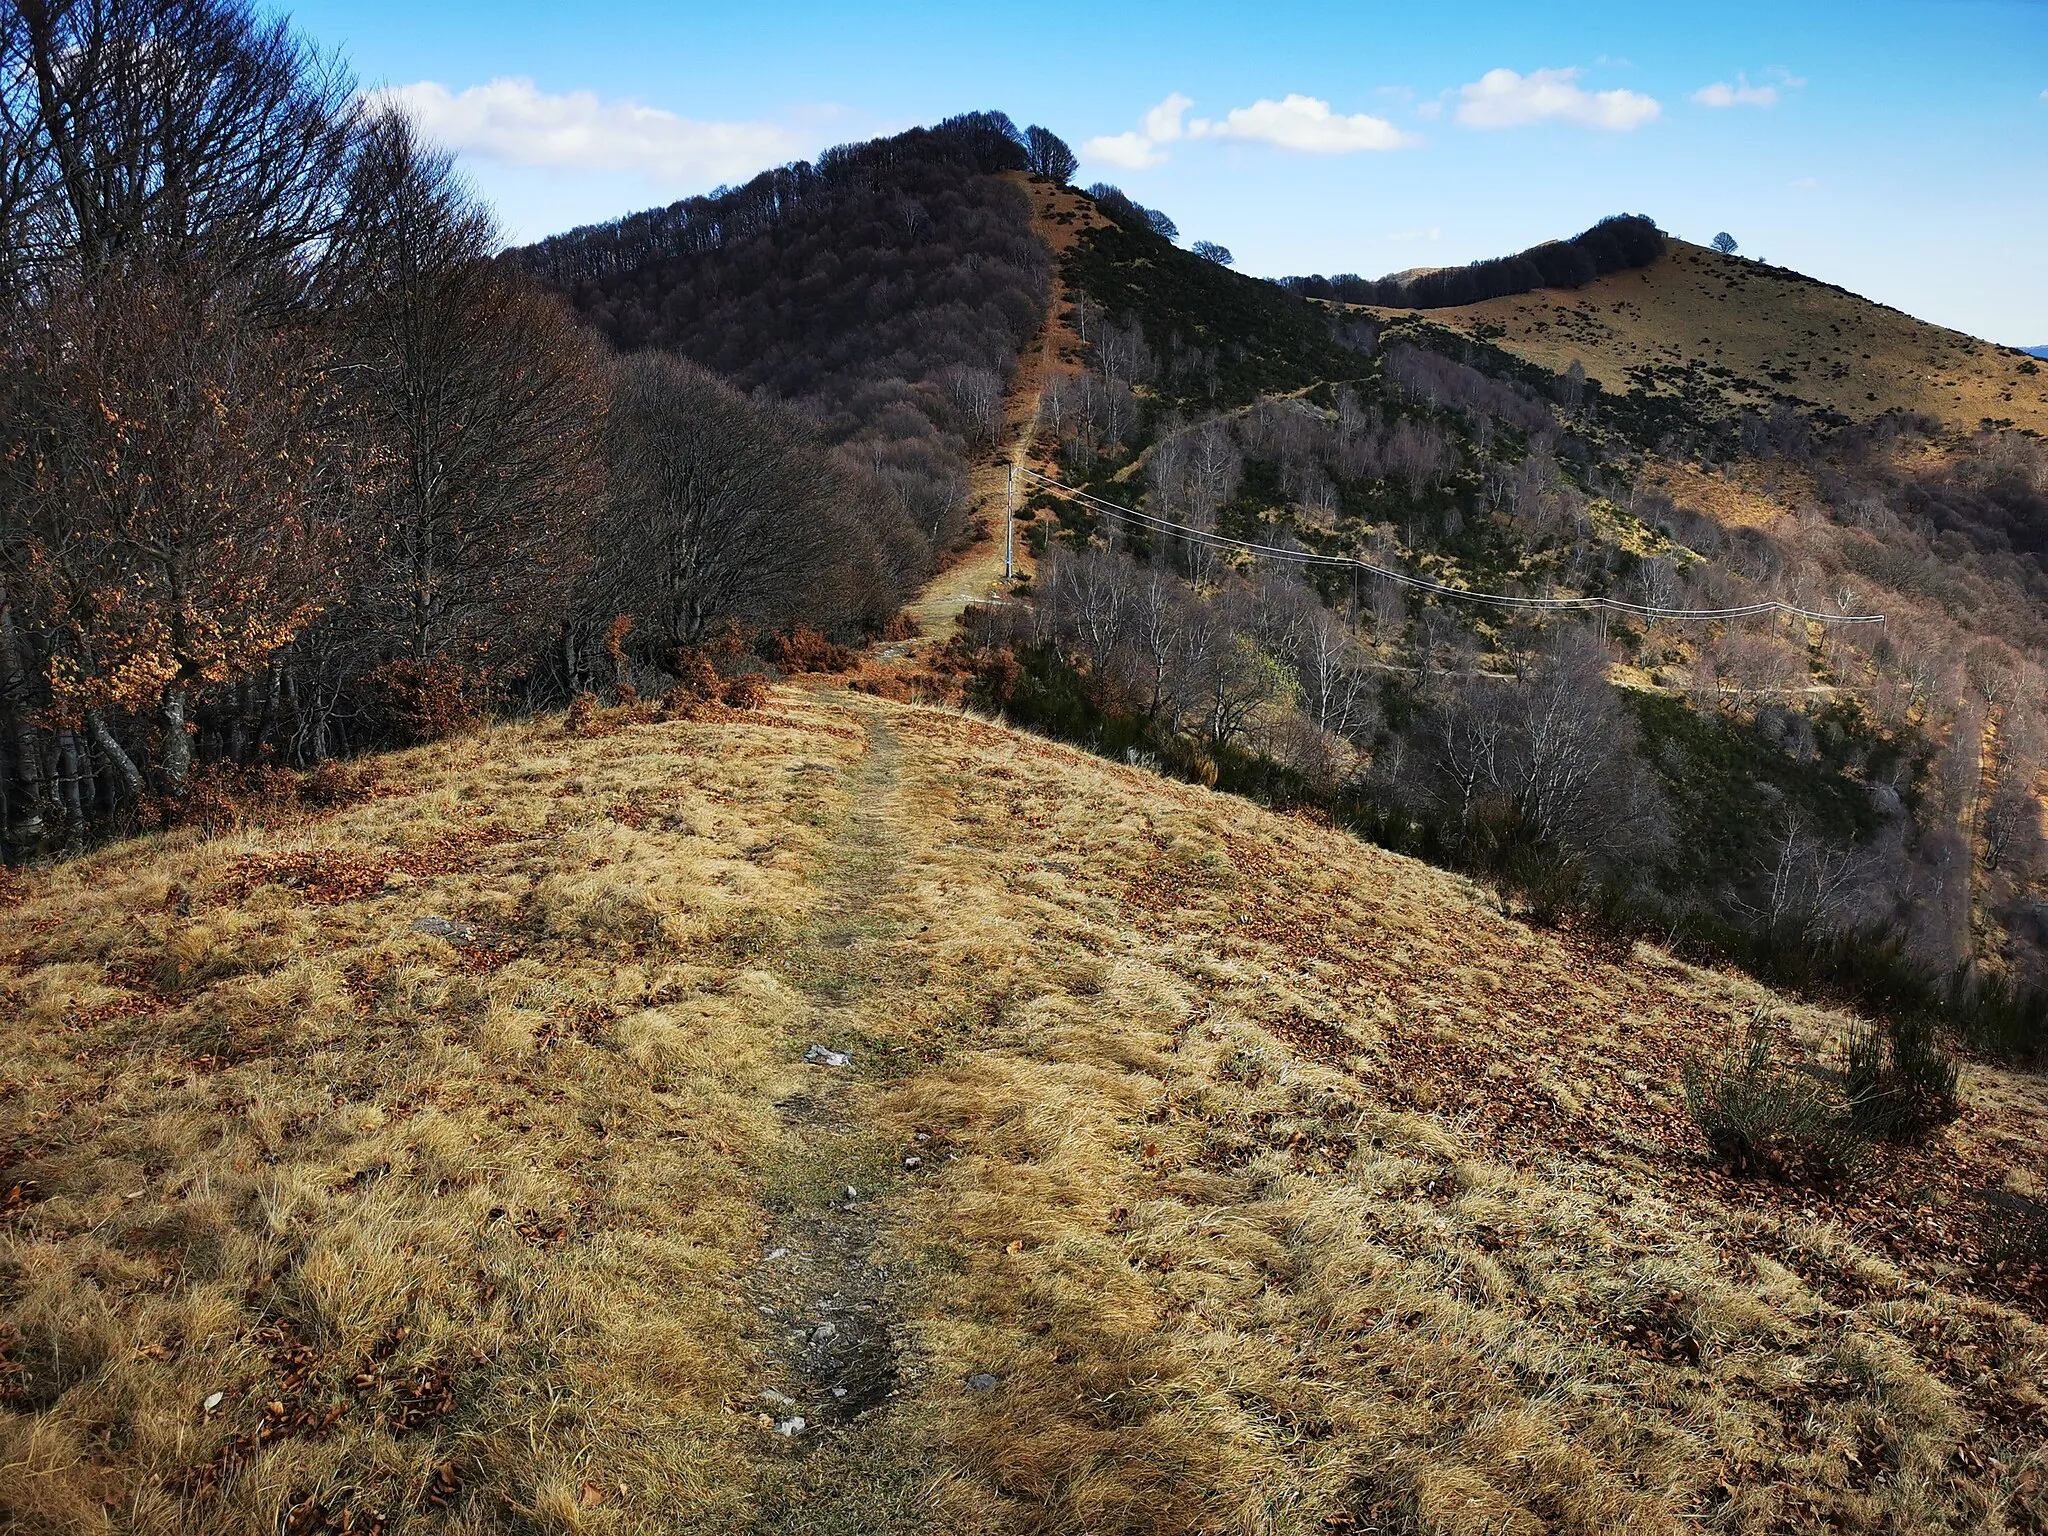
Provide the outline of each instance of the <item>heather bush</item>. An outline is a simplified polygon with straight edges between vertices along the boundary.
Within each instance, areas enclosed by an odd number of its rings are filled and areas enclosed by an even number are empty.
[[[684,645],[670,652],[665,665],[678,681],[669,695],[679,701],[706,701],[721,698],[724,688],[724,682],[711,657],[702,647]]]
[[[298,779],[298,795],[310,808],[333,809],[361,802],[374,796],[382,778],[381,769],[374,761],[354,766],[328,759]]]
[[[177,798],[164,804],[166,824],[198,826],[209,836],[271,821],[301,805],[299,776],[287,770],[264,765],[240,765],[216,762],[197,765]]]
[[[849,647],[835,643],[808,625],[800,624],[788,633],[769,637],[763,648],[768,659],[787,673],[847,672],[858,664],[858,654]]]
[[[365,691],[387,737],[402,745],[418,745],[442,740],[475,726],[484,718],[483,698],[489,679],[459,664],[442,660],[422,661],[407,660],[390,661],[370,674]]]

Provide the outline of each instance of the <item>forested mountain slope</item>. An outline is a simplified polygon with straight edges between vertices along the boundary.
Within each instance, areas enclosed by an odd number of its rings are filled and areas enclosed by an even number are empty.
[[[992,447],[1002,428],[1001,405],[1021,351],[1045,319],[1049,276],[1047,247],[1032,232],[1029,199],[1013,178],[1027,164],[1023,139],[1002,115],[979,112],[765,173],[745,186],[558,236],[506,257],[562,294],[584,320],[622,352],[654,350],[685,356],[737,386],[798,404],[848,460],[880,469],[898,486],[938,551],[949,551],[966,531],[968,456]]]
[[[1580,352],[1534,327],[1511,339],[1457,309],[1388,314],[1303,299],[1180,250],[1110,189],[1096,203],[1116,216],[1079,233],[1060,259],[1077,371],[1048,394],[1036,466],[1097,502],[1042,489],[1026,505],[1028,543],[1045,556],[1029,607],[989,615],[983,641],[1019,664],[987,672],[984,697],[1045,728],[1270,796],[1306,798],[1389,844],[1489,872],[1544,908],[1593,907],[1767,967],[1831,975],[1882,1008],[1906,992],[2005,997],[1999,1029],[2036,1050],[2045,922],[2039,780],[2048,755],[2048,679],[2040,661],[2048,599],[2048,456],[2025,430],[1898,410],[1915,387],[1904,349],[1943,334],[1815,283],[1688,248],[1580,289],[1494,301],[1509,306],[1591,305],[1592,295],[1683,290],[1726,329],[1672,301],[1696,342],[1747,368],[1770,351],[1796,366],[1817,326],[1832,349],[1871,348],[1859,410],[1679,367]],[[1721,610],[1774,600],[1820,616],[1715,621],[1522,614],[1404,588],[1358,568],[1293,566],[1214,544],[1213,536],[1355,560],[1453,588],[1526,599],[1609,598],[1657,609]],[[2035,382],[2013,357],[1952,337],[1953,360],[2012,369],[2012,393]],[[1119,518],[1121,506],[1190,531],[1168,534]],[[1826,615],[1884,614],[1884,625],[1833,626]],[[1633,296],[1621,308],[1678,323]]]
[[[992,447],[1020,348],[1041,331],[1051,268],[1018,176],[1047,144],[984,112],[769,171],[746,186],[498,255],[491,215],[394,104],[360,98],[344,69],[290,27],[229,0],[0,14],[0,148],[17,188],[0,215],[0,858],[33,862],[143,827],[215,818],[229,801],[293,792],[279,772],[442,736],[501,711],[565,706],[581,692],[666,694],[685,679],[714,696],[740,673],[768,668],[795,630],[806,653],[880,634],[970,532],[973,461]],[[239,82],[208,93],[163,62],[191,57],[206,80]]]
[[[1513,921],[1486,890],[1343,833],[947,711],[788,686],[757,711],[660,724],[636,707],[543,718],[380,760],[347,805],[222,836],[137,840],[7,883],[0,943],[0,1444],[0,1520],[22,1532],[333,1530],[1179,1533],[2026,1529],[2048,1517],[2039,1271],[2012,1251],[2040,1197],[2044,1106],[2039,1078],[1974,1068],[1960,1121],[1832,1191],[1727,1175],[1685,1111],[1684,1059],[1718,1060],[1761,1024],[1780,1056],[1824,1073],[1849,1021],[1647,947],[1586,943]]]

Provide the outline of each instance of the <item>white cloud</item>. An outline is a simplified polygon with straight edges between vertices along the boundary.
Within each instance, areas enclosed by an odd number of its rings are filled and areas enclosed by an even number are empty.
[[[1251,140],[1306,153],[1329,154],[1393,150],[1413,144],[1415,140],[1385,119],[1365,114],[1335,114],[1327,101],[1291,93],[1279,102],[1264,98],[1246,107],[1231,110],[1221,121],[1195,120],[1187,127],[1190,137]]]
[[[1156,151],[1152,139],[1131,130],[1118,135],[1097,137],[1084,141],[1080,147],[1080,158],[1086,162],[1103,163],[1125,169],[1144,169],[1163,163],[1166,157]]]
[[[1774,85],[1751,86],[1744,75],[1738,75],[1738,83],[1734,85],[1718,81],[1708,85],[1693,93],[1692,101],[1708,108],[1723,109],[1738,107],[1768,108],[1776,104],[1779,94]]]
[[[372,102],[390,102],[410,111],[428,138],[458,152],[514,165],[635,173],[664,183],[733,180],[798,156],[807,146],[793,129],[772,123],[700,122],[626,99],[603,100],[590,90],[548,95],[526,77],[502,77],[456,93],[437,81],[424,81],[371,93]]]
[[[1610,131],[1628,131],[1657,118],[1661,105],[1650,96],[1624,89],[1590,92],[1577,84],[1578,68],[1538,69],[1525,76],[1500,67],[1458,90],[1457,120],[1466,127],[1478,129],[1503,129],[1554,121]]]
[[[1266,99],[1233,110],[1220,120],[1185,118],[1193,100],[1176,91],[1146,112],[1136,130],[1088,139],[1079,147],[1082,160],[1133,170],[1150,168],[1166,161],[1161,145],[1195,139],[1252,141],[1305,153],[1334,154],[1395,149],[1419,142],[1384,119],[1366,114],[1345,115],[1332,112],[1329,102],[1293,93],[1278,101]]]
[[[1176,92],[1148,111],[1141,120],[1141,135],[1156,143],[1171,142],[1179,139],[1183,136],[1182,115],[1194,104],[1192,99]]]

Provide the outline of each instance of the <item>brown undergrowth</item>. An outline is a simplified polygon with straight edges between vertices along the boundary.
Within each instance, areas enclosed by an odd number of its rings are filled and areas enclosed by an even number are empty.
[[[0,1169],[0,1518],[28,1530],[641,1530],[1098,1532],[2032,1530],[2046,1518],[2041,1419],[2048,1340],[2030,1270],[1996,1269],[1995,1212],[2040,1197],[2042,1091],[2034,1079],[1973,1069],[1961,1122],[1888,1158],[1876,1185],[1829,1192],[1732,1182],[1712,1170],[1683,1110],[1682,1059],[1736,1042],[1759,1005],[1818,1053],[1846,1021],[1641,948],[1625,953],[1525,929],[1469,884],[1314,826],[945,711],[784,687],[762,711],[567,737],[555,723],[506,727],[392,760],[413,795],[344,807],[310,826],[205,841],[181,831],[27,877],[6,911]],[[811,1043],[851,1056],[845,1068],[804,1061]]]

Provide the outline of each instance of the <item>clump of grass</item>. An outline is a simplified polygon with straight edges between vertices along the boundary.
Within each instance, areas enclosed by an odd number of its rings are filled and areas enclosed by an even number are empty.
[[[2000,1267],[2009,1264],[2036,1265],[2048,1259],[2048,1203],[2038,1199],[2012,1199],[1993,1208],[1989,1258]]]
[[[1848,1099],[1833,1085],[1811,1071],[1777,1057],[1769,1028],[1755,1020],[1743,1045],[1722,1059],[1696,1058],[1687,1063],[1683,1072],[1687,1110],[1719,1161],[1739,1177],[1765,1177],[1788,1183],[1837,1183],[1854,1176],[1864,1162],[1870,1140]]]
[[[1895,1143],[1916,1143],[1957,1118],[1961,1112],[1959,1063],[1942,1047],[1931,1018],[1918,1013],[1902,1015],[1882,1023],[1852,1023],[1843,1043],[1843,1074],[1854,1123],[1868,1134]]]

